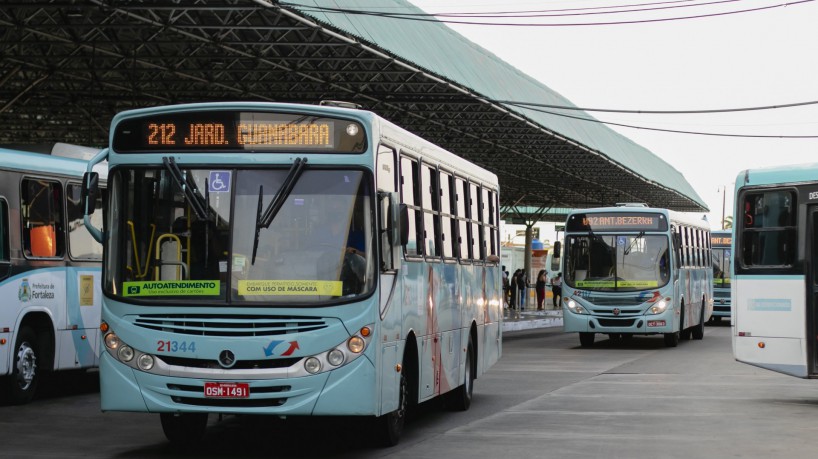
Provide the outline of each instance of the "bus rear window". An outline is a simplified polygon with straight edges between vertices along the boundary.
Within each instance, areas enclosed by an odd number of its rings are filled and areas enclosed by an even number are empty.
[[[748,268],[788,268],[792,266],[796,258],[796,199],[794,190],[764,190],[756,192],[751,191],[744,193],[741,199],[740,244],[739,248],[742,266]]]

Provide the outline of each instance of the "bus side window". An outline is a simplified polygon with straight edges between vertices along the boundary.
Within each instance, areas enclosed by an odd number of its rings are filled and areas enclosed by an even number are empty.
[[[743,196],[743,206],[745,213],[741,230],[741,245],[738,249],[741,255],[741,264],[745,267],[773,267],[786,268],[792,266],[795,260],[796,244],[796,225],[794,209],[795,203],[795,193],[791,190],[768,190],[759,192],[749,192]]]
[[[395,193],[397,190],[395,181],[398,175],[394,149],[381,145],[378,151],[376,168],[379,214],[378,230],[380,237],[381,270],[385,271],[395,269],[395,261],[393,255],[393,248],[400,243],[392,240],[392,225],[393,213],[392,204],[398,205],[390,201],[390,193]]]
[[[32,257],[54,258],[64,256],[64,238],[62,222],[62,189],[59,182],[42,180],[24,179],[21,196],[21,220],[23,232],[23,246],[25,254]]]

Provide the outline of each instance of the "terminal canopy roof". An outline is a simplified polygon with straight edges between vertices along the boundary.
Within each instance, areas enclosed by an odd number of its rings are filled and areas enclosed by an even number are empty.
[[[408,20],[395,13],[423,13],[405,0],[295,0],[287,3],[270,0],[202,0],[195,2],[168,0],[29,0],[4,4],[0,17],[0,145],[34,145],[63,142],[99,147],[107,146],[110,119],[119,111],[149,106],[202,101],[239,100],[317,103],[322,100],[350,100],[499,175],[503,209],[539,209],[593,207],[623,202],[637,202],[684,211],[705,211],[706,205],[680,173],[651,152],[600,123],[576,118],[594,119],[583,111],[551,109],[546,113],[509,104],[508,100],[571,107],[570,101],[439,22]],[[390,13],[362,15],[360,11]]]

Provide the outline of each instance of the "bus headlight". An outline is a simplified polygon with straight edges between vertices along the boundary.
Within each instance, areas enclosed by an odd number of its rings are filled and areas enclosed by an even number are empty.
[[[108,349],[115,350],[122,344],[120,338],[114,333],[112,332],[105,335],[104,342]]]
[[[585,309],[574,300],[572,299],[568,299],[564,301],[567,307],[568,307],[571,312],[578,314],[586,314],[586,313]]]
[[[132,347],[125,345],[121,345],[117,351],[117,355],[120,360],[124,362],[128,362],[132,360],[135,354]]]
[[[648,309],[648,314],[654,315],[663,313],[668,307],[671,301],[671,298],[663,298],[655,303],[655,304]]]
[[[357,354],[363,351],[365,344],[365,340],[361,337],[356,335],[352,337],[348,340],[347,345],[350,351]]]
[[[344,355],[342,351],[338,349],[334,349],[328,353],[327,357],[327,361],[333,366],[340,366],[344,361]]]
[[[321,363],[319,359],[315,357],[310,357],[304,361],[304,366],[307,371],[312,374],[318,374],[321,370]]]
[[[141,354],[137,360],[137,365],[142,371],[147,371],[153,368],[155,362],[154,358],[150,355],[146,354]]]

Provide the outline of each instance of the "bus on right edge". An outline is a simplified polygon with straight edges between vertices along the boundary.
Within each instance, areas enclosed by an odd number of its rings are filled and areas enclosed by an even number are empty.
[[[818,164],[811,164],[741,171],[736,180],[733,250],[734,256],[732,291],[732,343],[734,356],[737,361],[801,378],[816,378],[816,333],[818,326],[815,309],[818,302]]]
[[[711,318],[712,322],[719,322],[724,318],[729,320],[731,316],[731,288],[732,230],[715,230],[711,232],[711,249],[713,265],[713,297],[714,301],[713,312]]]

